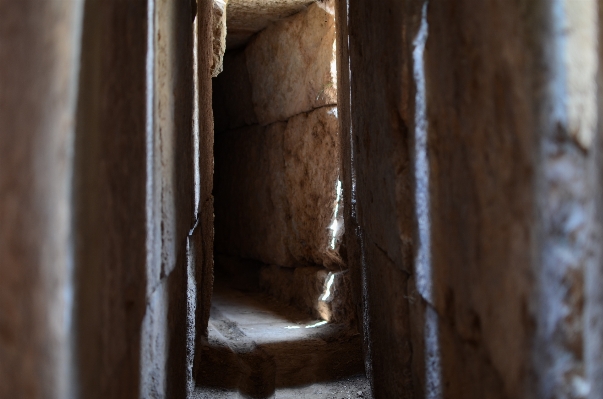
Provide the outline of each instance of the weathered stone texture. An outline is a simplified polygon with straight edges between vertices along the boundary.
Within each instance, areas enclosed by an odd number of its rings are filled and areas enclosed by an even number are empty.
[[[264,127],[255,126],[224,133],[216,143],[216,226],[217,230],[216,247],[218,252],[232,255],[257,259],[265,263],[286,266],[298,266],[316,264],[331,267],[339,265],[341,261],[337,253],[329,248],[331,233],[328,228],[332,221],[336,196],[338,149],[337,121],[334,107],[325,107],[309,113],[296,116],[287,123],[281,122]]]
[[[216,215],[216,252],[258,259],[266,263],[283,264],[292,263],[286,245],[286,235],[281,233],[287,232],[285,208],[284,165],[282,145],[286,124],[278,123],[266,127],[254,126],[233,131],[221,135],[216,142],[216,173],[215,177]]]
[[[291,305],[316,319],[322,319],[334,323],[349,325],[354,324],[355,310],[352,304],[351,282],[348,271],[333,271],[317,266],[295,267],[285,267],[274,265],[266,265],[256,260],[220,255],[216,255],[216,273],[222,282],[227,281],[229,287],[244,292],[265,292],[282,303]]]
[[[329,267],[335,267],[341,264],[340,258],[331,247],[332,232],[329,228],[333,220],[336,203],[336,193],[339,168],[339,147],[337,112],[337,107],[323,107],[307,114],[303,113],[290,119],[287,124],[283,144],[285,167],[285,182],[289,216],[288,249],[292,257],[301,263],[313,263]]]
[[[326,105],[336,104],[336,80],[334,44],[334,13],[331,2],[319,5],[315,4],[304,11],[286,20],[274,24],[255,39],[246,49],[239,51],[230,51],[224,56],[225,70],[214,81],[214,92],[213,99],[216,133],[258,123],[265,125],[278,121],[284,121],[293,116]]]
[[[168,0],[156,0],[154,6],[156,17],[154,23],[155,47],[153,130],[153,176],[146,176],[147,182],[152,181],[152,190],[146,191],[147,207],[152,207],[152,214],[147,210],[147,242],[152,242],[152,248],[147,248],[147,280],[146,284],[147,304],[142,326],[141,359],[140,371],[141,377],[140,397],[185,397],[187,381],[187,346],[182,342],[186,332],[187,306],[187,244],[189,231],[195,224],[193,156],[192,114],[193,106],[193,26],[190,20],[190,9],[187,3]]]
[[[228,28],[227,45],[229,50],[242,46],[248,42],[252,35],[266,28],[270,23],[278,21],[301,11],[308,5],[312,3],[312,0],[230,0],[227,11],[227,22]]]
[[[227,24],[226,25],[227,17],[227,10],[228,0],[213,0],[213,4],[211,17],[212,21],[213,43],[213,56],[211,59],[211,64],[210,69],[212,77],[218,76],[223,70],[223,59],[226,48]]]
[[[79,394],[89,398],[114,397],[137,397],[140,393],[140,378],[142,322],[146,306],[147,273],[146,266],[146,226],[145,207],[146,156],[145,89],[146,47],[147,29],[147,3],[143,0],[125,2],[116,1],[106,2],[96,1],[86,2],[82,40],[82,56],[75,151],[75,208],[76,218],[75,265],[76,300],[75,319],[78,332],[75,345]]]
[[[254,109],[260,124],[265,125],[278,121],[283,121],[292,116],[326,105],[336,104],[335,25],[333,5],[332,1],[313,4],[306,10],[290,18],[270,26],[259,34],[246,48],[247,64],[252,88]]]
[[[363,317],[363,290],[361,245],[358,233],[358,222],[356,217],[355,194],[353,190],[355,175],[352,154],[351,122],[350,69],[350,60],[348,14],[348,6],[346,1],[335,1],[337,65],[338,86],[344,90],[337,90],[338,113],[340,146],[340,179],[342,183],[342,215],[345,232],[342,238],[342,246],[345,250],[341,252],[348,271],[348,276],[350,283],[350,299],[355,310],[354,321],[359,332],[363,334],[365,329]],[[366,347],[367,340],[363,339],[365,353],[369,352]]]
[[[428,115],[429,197],[429,202],[432,263],[427,264],[433,297],[420,290],[411,278],[408,291],[396,296],[391,285],[406,281],[405,273],[416,273],[413,256],[417,248],[414,208],[413,156],[415,120],[415,92],[418,82],[413,72],[413,43],[419,29],[421,1],[376,9],[371,2],[350,4],[352,80],[352,114],[358,194],[358,211],[367,265],[369,319],[368,326],[375,392],[378,397],[424,396],[439,390],[446,397],[521,397],[529,356],[526,351],[530,317],[526,298],[531,267],[529,227],[532,213],[532,134],[534,130],[529,93],[531,85],[527,42],[519,11],[513,5],[432,3],[427,9],[428,37],[425,59],[426,97]],[[410,384],[404,373],[409,373],[410,358],[391,356],[391,348],[412,344],[414,384]],[[435,350],[437,368],[424,361]],[[469,67],[460,54],[471,54]],[[424,343],[432,328],[435,339]],[[381,308],[384,301],[389,302],[391,310]],[[400,53],[389,52],[392,47],[401,49]],[[404,321],[412,309],[410,324]],[[464,378],[472,374],[472,384]],[[398,11],[385,12],[390,7]]]
[[[70,247],[72,232],[70,185],[72,172],[72,144],[75,113],[79,37],[77,31],[82,19],[75,0],[23,1],[0,1],[0,123],[0,398],[63,398],[71,396],[70,342],[72,338],[69,327],[71,304],[67,294],[72,292]]]
[[[75,159],[74,190],[76,221],[75,262],[76,266],[75,325],[77,329],[76,356],[79,395],[83,397],[183,397],[186,393],[186,296],[187,236],[195,221],[192,131],[193,92],[192,71],[192,28],[189,2],[155,1],[156,16],[153,21],[154,75],[147,76],[147,42],[148,36],[147,1],[85,2]]]
[[[349,103],[338,104],[344,115],[351,115],[351,138],[347,129],[341,132],[348,136],[342,141],[352,170],[347,169],[348,200],[353,208],[346,208],[348,216],[346,228],[358,225],[359,229],[353,232],[360,237],[360,261],[364,270],[356,275],[364,291],[364,333],[368,344],[367,353],[368,373],[372,378],[375,398],[412,398],[421,396],[414,393],[413,383],[411,333],[408,316],[411,293],[407,290],[407,282],[413,270],[413,254],[416,249],[412,158],[410,152],[413,114],[412,91],[407,89],[412,83],[412,55],[411,40],[416,28],[421,5],[419,1],[401,2],[394,0],[387,0],[376,6],[372,0],[349,2],[350,43],[351,93],[351,109],[345,110]],[[348,236],[354,247],[354,236]]]

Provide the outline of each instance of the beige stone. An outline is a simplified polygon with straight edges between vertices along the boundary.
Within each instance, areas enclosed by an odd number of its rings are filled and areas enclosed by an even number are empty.
[[[218,76],[223,70],[223,59],[226,48],[227,24],[227,8],[228,0],[213,0],[212,16],[213,38],[213,56],[211,60],[211,71],[212,77]]]
[[[227,45],[229,50],[242,46],[248,42],[252,35],[264,29],[271,23],[282,19],[288,17],[305,9],[307,5],[311,4],[312,0],[230,0],[227,12],[227,20],[228,28]]]
[[[283,303],[288,303],[317,318],[334,323],[349,323],[353,316],[354,309],[351,303],[350,280],[347,272],[330,272],[323,268],[314,266],[293,268],[274,266],[264,266],[260,271],[259,281],[262,289]]]
[[[332,1],[312,4],[308,9],[290,18],[270,26],[258,35],[246,48],[247,64],[252,88],[254,108],[260,124],[266,125],[278,121],[286,120],[290,117],[325,105],[336,104],[335,25]]]
[[[338,141],[336,112],[334,107],[325,107],[306,114],[298,115],[286,123],[279,122],[265,127],[255,126],[232,131],[216,137],[216,247],[218,252],[235,256],[257,259],[265,263],[292,267],[310,265],[321,265],[331,268],[339,268],[342,262],[336,251],[331,248],[332,232],[329,228],[332,222],[334,214],[338,173]]]

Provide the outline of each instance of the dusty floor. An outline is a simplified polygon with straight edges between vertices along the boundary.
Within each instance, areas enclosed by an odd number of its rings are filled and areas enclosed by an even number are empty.
[[[348,378],[363,373],[362,346],[360,335],[345,325],[317,320],[293,307],[278,301],[262,293],[236,290],[217,281],[214,287],[208,339],[201,347],[195,379],[198,385],[196,398],[241,398],[245,397],[262,398],[365,398],[369,391],[366,379],[362,377]],[[333,381],[328,384],[320,381]],[[248,396],[237,393],[242,392]]]
[[[315,384],[305,387],[278,389],[271,399],[373,399],[368,381],[365,376],[356,376],[337,381]],[[241,399],[246,398],[238,393],[224,390],[207,389],[199,388],[195,392],[191,399]]]

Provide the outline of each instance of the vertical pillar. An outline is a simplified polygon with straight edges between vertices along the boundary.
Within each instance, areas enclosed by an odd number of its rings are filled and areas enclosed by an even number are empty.
[[[65,398],[71,396],[71,314],[73,302],[71,205],[72,147],[78,74],[81,15],[81,2],[76,0],[18,1],[0,1],[0,130],[0,310],[0,398]]]
[[[143,318],[149,297],[147,293],[147,223],[146,216],[147,168],[146,104],[147,16],[147,0],[91,0],[85,1],[75,154],[74,188],[76,289],[75,301],[76,356],[79,396],[89,398],[138,398],[141,392],[141,342]]]

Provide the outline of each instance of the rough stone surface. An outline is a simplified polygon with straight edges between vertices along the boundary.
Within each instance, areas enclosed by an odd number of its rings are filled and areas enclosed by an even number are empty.
[[[334,107],[325,107],[309,113],[296,116],[287,123],[276,123],[266,127],[254,126],[221,134],[216,143],[216,250],[220,253],[259,260],[265,263],[283,266],[301,266],[314,264],[332,268],[341,265],[341,260],[336,251],[330,248],[332,233],[328,228],[332,222],[335,206],[338,171],[338,154],[337,121]]]
[[[340,150],[340,179],[342,183],[342,217],[345,230],[341,239],[342,245],[341,252],[349,274],[350,286],[350,299],[355,310],[354,322],[361,333],[365,336],[363,296],[363,266],[361,250],[361,245],[356,215],[355,194],[354,187],[355,181],[354,161],[352,155],[353,149],[351,131],[351,91],[343,88],[350,88],[350,60],[348,16],[347,2],[341,1],[335,1],[337,64],[338,86],[343,89],[337,91]],[[364,352],[368,354],[367,341],[363,336]]]
[[[442,5],[433,5],[426,16],[429,26],[429,40],[425,57],[425,72],[427,77],[428,137],[429,158],[432,232],[431,299],[418,288],[419,293],[438,314],[441,353],[442,381],[451,396],[477,398],[487,396],[501,398],[524,397],[527,393],[526,377],[533,365],[530,352],[536,349],[530,346],[537,311],[529,291],[536,289],[530,276],[541,267],[531,251],[535,246],[534,193],[537,188],[535,135],[543,133],[532,111],[545,100],[535,95],[534,87],[541,72],[530,68],[538,51],[528,45],[543,46],[543,42],[530,38],[527,26],[536,26],[541,10],[522,15],[521,7],[508,3],[474,6],[465,1],[455,11]],[[469,40],[464,43],[451,40],[451,36],[461,31]],[[457,54],[474,54],[469,69]],[[471,389],[460,379],[474,375]],[[464,101],[458,102],[458,93],[462,91]]]
[[[194,261],[194,273],[197,296],[195,324],[196,334],[195,344],[197,348],[207,334],[207,328],[211,303],[211,296],[213,284],[214,256],[213,246],[214,242],[214,202],[212,193],[213,189],[214,161],[214,126],[212,108],[212,81],[209,61],[213,55],[212,47],[208,44],[213,40],[211,25],[212,0],[199,0],[198,25],[197,37],[198,41],[198,67],[197,76],[198,92],[199,152],[198,156],[199,172],[199,201],[196,205],[197,226],[194,230],[191,239],[191,250]],[[195,358],[199,355],[196,351]]]
[[[246,63],[246,56],[244,51],[228,51],[224,58],[224,70],[217,78],[213,79],[213,109],[215,121],[215,130],[216,134],[245,126],[253,125],[258,123],[253,106],[252,97],[252,90]]]
[[[362,357],[358,334],[343,325],[323,322],[263,294],[236,291],[217,281],[213,294],[209,338],[201,348],[203,355],[195,373],[197,384],[201,386],[239,389],[244,396],[262,398],[271,397],[276,388],[304,385],[320,381],[336,379],[357,374],[362,371]]]
[[[147,76],[147,1],[88,1],[0,2],[0,54],[5,61],[0,67],[1,160],[0,177],[0,264],[0,398],[86,398],[184,397],[186,384],[184,335],[186,237],[194,222],[191,138],[192,100],[192,37],[190,3],[158,0],[153,59],[156,75]],[[154,320],[146,325],[145,314]]]
[[[383,0],[358,0],[339,3],[339,20],[349,22],[341,32],[340,69],[350,85],[340,92],[341,136],[337,137],[332,107],[324,107],[277,122],[224,133],[215,149],[228,155],[218,162],[217,195],[228,194],[217,211],[220,250],[297,268],[269,267],[254,281],[282,299],[311,309],[329,273],[342,265],[336,251],[327,251],[334,204],[335,163],[339,145],[343,149],[346,221],[351,231],[345,243],[356,300],[362,310],[367,369],[377,398],[560,398],[599,399],[603,388],[602,346],[601,177],[602,132],[595,132],[594,92],[594,0],[578,2],[517,0],[435,2]],[[155,1],[153,75],[147,77],[147,1],[85,1],[82,36],[73,1],[0,2],[0,122],[0,398],[89,398],[184,397],[186,354],[184,323],[187,254],[195,268],[197,348],[208,343],[207,324],[213,280],[213,124],[211,112],[212,0],[199,2],[199,192],[192,193],[191,75],[189,2]],[[237,328],[218,316],[212,330],[212,361],[237,364],[237,368],[210,368],[216,378],[244,376],[247,392],[290,383],[294,374],[309,383],[343,357],[335,350],[317,357],[290,347],[275,347],[259,333],[251,346],[237,346]],[[313,388],[276,389],[274,397],[322,397]],[[359,358],[358,336],[330,336]],[[330,345],[324,336],[313,336],[312,351]],[[324,394],[354,397],[339,385]],[[234,310],[248,322],[261,313],[248,315],[240,308]],[[277,327],[307,327],[285,319]],[[220,398],[221,393],[196,392],[199,397]],[[253,123],[249,113],[235,123]],[[256,261],[243,267],[261,271]],[[199,365],[208,351],[198,350]]]
[[[227,44],[229,50],[242,46],[248,42],[252,35],[266,28],[269,24],[285,18],[305,9],[306,6],[312,3],[312,0],[230,0],[227,11],[227,23],[228,27]]]
[[[332,399],[336,398],[361,399],[373,399],[369,382],[365,375],[355,376],[335,381],[316,383],[308,386],[300,387],[276,389],[274,396],[275,399]],[[241,399],[240,393],[224,389],[198,388],[193,395],[192,399]]]
[[[291,305],[303,312],[314,317],[331,322],[349,325],[354,328],[354,310],[352,303],[351,282],[347,271],[339,272],[332,272],[322,267],[312,266],[292,268],[272,265],[266,265],[256,260],[239,258],[221,255],[216,255],[216,271],[223,281],[228,281],[228,285],[233,288],[245,292],[264,292],[282,303]]]
[[[595,399],[597,394],[603,391],[603,364],[600,360],[603,356],[603,315],[603,307],[599,305],[603,303],[603,262],[594,262],[586,264],[585,281],[585,340],[584,344],[585,354],[586,376],[591,385],[591,393],[588,399]],[[600,172],[603,171],[603,124],[599,122],[593,141],[593,154],[590,172],[594,177],[595,222],[597,227],[594,235],[598,243],[603,235],[603,186]],[[603,115],[603,72],[600,67],[597,77],[598,83],[598,116]],[[594,251],[595,259],[601,259],[603,252],[600,245],[594,245]],[[603,24],[603,7],[599,7],[598,19],[600,28]],[[598,57],[599,66],[603,65],[603,52],[600,46]],[[599,28],[598,43],[603,43],[603,29]]]
[[[92,398],[111,397],[134,397],[140,395],[140,381],[142,321],[146,310],[147,282],[146,254],[146,226],[145,203],[146,159],[145,86],[146,52],[147,22],[146,2],[141,0],[128,2],[87,2],[84,12],[83,50],[79,85],[80,91],[75,149],[75,179],[76,232],[75,258],[76,270],[76,324],[78,331],[76,346],[80,395]]]
[[[333,0],[323,3],[314,3],[306,10],[292,17],[272,25],[256,36],[252,42],[245,49],[252,90],[254,109],[260,124],[265,125],[278,121],[283,121],[292,116],[326,105],[336,104],[337,90],[335,55],[335,26]]]
[[[284,186],[284,174],[283,141],[286,124],[278,123],[266,127],[254,126],[225,133],[217,137],[215,150],[216,156],[215,192],[216,200],[216,252],[247,258],[258,259],[265,263],[283,264],[291,264],[292,260],[288,252],[286,243],[287,237],[283,232],[288,232],[286,218],[286,190]]]

